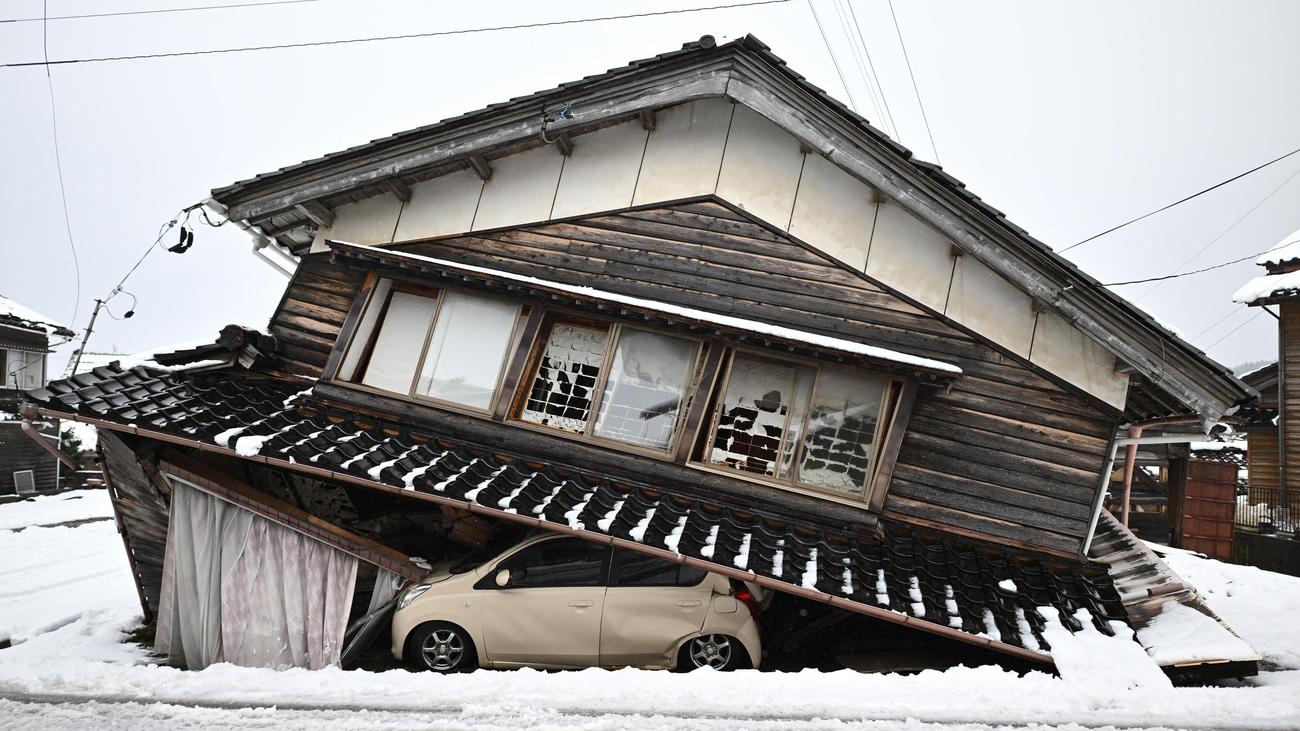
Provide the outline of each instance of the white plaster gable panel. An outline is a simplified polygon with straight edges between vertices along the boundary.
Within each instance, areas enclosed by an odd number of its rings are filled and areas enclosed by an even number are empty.
[[[403,203],[391,192],[358,201],[341,205],[334,209],[334,221],[330,227],[320,229],[316,235],[312,251],[323,250],[322,242],[328,239],[370,244],[370,245],[391,243]]]
[[[944,312],[952,273],[951,245],[946,238],[909,214],[898,204],[888,202],[880,205],[870,243],[870,250],[866,262],[866,274],[940,313]]]
[[[789,229],[791,234],[860,271],[864,269],[875,222],[877,205],[872,202],[873,190],[819,155],[808,155],[804,163]]]
[[[544,221],[549,218],[564,160],[563,155],[553,146],[547,145],[513,155],[492,160],[492,177],[485,183],[472,226],[473,231],[526,223]]]
[[[646,145],[647,132],[638,120],[612,126],[573,138],[573,149],[564,165],[551,217],[558,218],[622,208],[631,205]]]
[[[467,169],[422,182],[411,187],[411,199],[402,211],[395,238],[397,242],[465,232],[471,229],[484,182],[471,170]]]
[[[1128,389],[1128,375],[1116,373],[1116,359],[1113,354],[1054,312],[1046,311],[1038,313],[1030,361],[1120,410],[1124,408]]]
[[[656,116],[656,127],[649,135],[633,202],[638,205],[714,193],[734,105],[725,99],[711,98],[691,102],[659,111]]]
[[[800,185],[800,173],[804,163],[799,141],[781,128],[743,105],[736,105],[730,126],[717,185],[717,194],[763,220],[780,228],[787,228],[797,189]]]
[[[1035,315],[1030,297],[972,256],[958,257],[954,270],[945,315],[1023,357],[1028,357],[1034,331]]]

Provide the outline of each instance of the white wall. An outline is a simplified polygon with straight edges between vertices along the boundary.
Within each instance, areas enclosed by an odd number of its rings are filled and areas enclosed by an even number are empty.
[[[1030,297],[972,256],[955,256],[952,242],[896,202],[882,199],[874,190],[819,155],[803,153],[800,141],[747,107],[713,97],[658,111],[654,131],[647,132],[637,119],[571,138],[574,152],[565,158],[554,144],[491,161],[493,176],[485,184],[469,169],[418,184],[405,206],[391,193],[337,208],[333,227],[318,233],[317,247],[326,237],[372,245],[545,221],[709,194],[714,194],[994,342],[1118,408],[1124,407],[1128,377],[1117,373],[1114,355],[1053,313],[1035,313]]]

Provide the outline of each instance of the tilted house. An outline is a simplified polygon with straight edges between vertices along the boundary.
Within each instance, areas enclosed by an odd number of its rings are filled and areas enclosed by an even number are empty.
[[[370,564],[413,578],[421,574],[410,558],[481,544],[503,525],[526,525],[604,542],[750,580],[810,603],[1041,664],[1074,632],[1114,634],[1118,622],[1142,631],[1168,614],[1225,640],[1210,650],[1143,643],[1162,665],[1214,663],[1245,673],[1255,658],[1151,552],[1100,510],[1118,426],[1174,416],[1217,422],[1256,394],[1225,370],[1016,227],[936,166],[924,163],[798,75],[752,36],[718,46],[707,36],[676,51],[214,190],[211,204],[258,239],[301,258],[265,336],[230,327],[212,347],[162,358],[181,370],[101,368],[34,394],[32,411],[86,421],[113,433],[101,446],[146,608],[166,603],[168,497],[179,483],[214,494]]]
[[[70,338],[75,334],[65,326],[10,299],[0,296],[0,389],[0,495],[10,495],[57,489],[61,458],[24,435],[24,425],[18,414],[18,402],[24,392],[42,387],[46,383],[47,359],[52,337]],[[27,430],[37,430],[57,440],[59,425],[57,421],[47,420],[36,424],[27,424]]]

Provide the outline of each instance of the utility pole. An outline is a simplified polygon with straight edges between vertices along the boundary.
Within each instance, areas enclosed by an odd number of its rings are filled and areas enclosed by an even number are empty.
[[[80,346],[76,352],[74,360],[70,370],[69,376],[75,375],[89,338],[93,330],[99,311],[104,305],[104,300],[100,299],[96,299],[94,308],[88,325],[86,329]]]

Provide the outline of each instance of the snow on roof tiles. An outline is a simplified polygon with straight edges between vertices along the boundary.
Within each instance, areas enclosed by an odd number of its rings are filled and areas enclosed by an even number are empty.
[[[675,317],[688,319],[806,344],[819,348],[838,351],[960,376],[963,371],[959,366],[941,361],[912,355],[867,344],[808,332],[748,319],[725,315],[642,298],[628,296],[584,286],[571,285],[505,271],[371,246],[344,242],[328,241],[330,247],[340,244],[359,250],[373,252],[379,255],[432,264],[439,267],[477,273],[600,300],[654,311]]]
[[[1249,281],[1235,292],[1232,298],[1234,302],[1250,305],[1270,298],[1288,296],[1300,293],[1300,270],[1292,272],[1257,276]]]
[[[50,335],[59,335],[71,337],[74,333],[67,327],[50,318],[20,304],[13,300],[0,295],[0,324],[41,332]]]
[[[1273,266],[1294,260],[1300,260],[1300,228],[1283,238],[1283,239],[1271,249],[1258,257],[1254,263],[1263,266]]]

